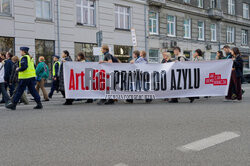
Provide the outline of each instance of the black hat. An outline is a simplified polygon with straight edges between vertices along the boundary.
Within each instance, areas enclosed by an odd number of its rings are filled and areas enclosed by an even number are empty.
[[[21,52],[22,51],[24,51],[28,52],[29,50],[29,48],[27,47],[20,47]]]

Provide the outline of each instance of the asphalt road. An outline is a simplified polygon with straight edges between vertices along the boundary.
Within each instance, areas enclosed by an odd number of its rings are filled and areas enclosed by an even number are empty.
[[[146,104],[142,101],[138,101],[131,105],[120,103],[110,106],[98,106],[95,104],[85,104],[79,101],[72,106],[62,106],[63,100],[59,95],[50,102],[44,103],[44,109],[40,111],[34,111],[31,106],[19,106],[17,111],[8,111],[0,104],[0,166],[250,166],[250,85],[244,87],[246,92],[242,103],[229,103],[223,102],[223,98],[219,97],[217,98],[201,99],[192,104],[188,103],[188,100],[184,99],[179,104],[170,104],[159,100],[155,101],[151,104]],[[227,141],[216,144],[212,141],[223,139],[228,136],[223,135],[219,138],[209,140],[207,138],[224,132],[232,132],[238,134],[238,136]],[[201,146],[205,148],[198,151],[186,150],[188,151],[179,150],[182,146],[202,139],[205,139],[197,145],[195,142],[193,146]]]

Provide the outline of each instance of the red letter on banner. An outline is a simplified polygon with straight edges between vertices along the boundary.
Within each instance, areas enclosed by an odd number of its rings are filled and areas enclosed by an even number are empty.
[[[69,90],[75,90],[75,82],[74,75],[74,71],[75,70],[71,69],[70,74],[70,79]]]

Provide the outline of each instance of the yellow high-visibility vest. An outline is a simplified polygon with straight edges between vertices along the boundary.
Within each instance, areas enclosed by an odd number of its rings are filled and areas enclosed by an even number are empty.
[[[60,62],[58,61],[54,63],[53,66],[53,76],[57,75],[56,74],[55,71],[56,73],[55,69],[55,65],[58,64],[58,70],[60,67]]]
[[[36,73],[34,65],[34,61],[31,59],[29,55],[24,55],[20,60],[19,64],[19,68],[21,68],[21,62],[22,58],[26,57],[27,58],[28,68],[24,71],[22,71],[18,72],[18,78],[21,79],[27,79],[36,77]]]

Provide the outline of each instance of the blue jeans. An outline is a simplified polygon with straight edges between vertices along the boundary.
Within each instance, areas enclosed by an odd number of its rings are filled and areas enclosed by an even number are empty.
[[[34,98],[37,103],[40,103],[41,102],[40,97],[38,93],[35,88],[35,84],[36,82],[35,78],[31,78],[27,79],[20,79],[18,85],[16,93],[13,98],[13,103],[16,104],[18,103],[20,99],[26,88],[27,86],[28,88],[28,89],[31,94]]]

